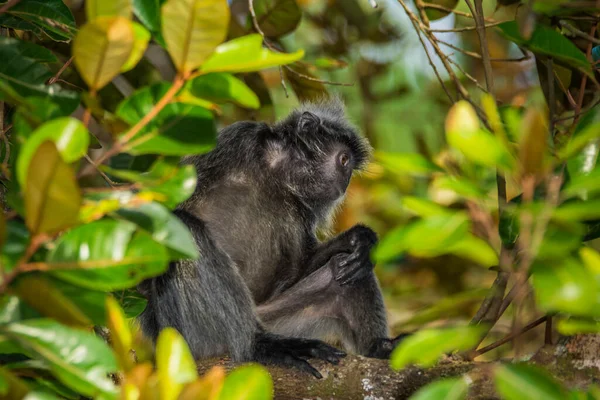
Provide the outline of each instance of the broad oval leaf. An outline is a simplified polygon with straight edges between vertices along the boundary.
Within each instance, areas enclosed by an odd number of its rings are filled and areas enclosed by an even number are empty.
[[[570,317],[567,319],[558,319],[556,326],[557,331],[563,335],[571,336],[578,334],[593,334],[600,333],[600,322],[598,319],[588,318],[580,318]]]
[[[295,30],[301,20],[301,11],[296,0],[254,0],[253,4],[258,25],[264,34],[268,37],[274,38],[285,35]]]
[[[116,357],[122,370],[126,372],[130,370],[133,366],[133,360],[129,350],[132,348],[132,334],[122,309],[114,298],[108,296],[106,301],[107,319],[107,326],[110,332],[111,343],[113,347]]]
[[[392,173],[419,176],[425,176],[435,172],[441,171],[441,168],[431,162],[421,155],[416,153],[397,153],[378,151],[375,154],[375,160]]]
[[[569,258],[553,262],[536,263],[532,270],[532,283],[535,290],[536,299],[540,308],[548,312],[562,312],[577,315],[599,315],[599,308],[598,283],[593,274],[576,259]]]
[[[185,340],[175,329],[170,327],[162,330],[157,340],[156,351],[156,363],[159,382],[160,400],[173,400],[177,399],[185,384],[189,383],[197,379],[196,365]]]
[[[50,280],[41,275],[26,275],[19,278],[14,289],[20,298],[42,315],[53,319],[65,325],[73,327],[89,327],[93,325],[91,321],[79,307],[79,305],[75,303],[52,284]]]
[[[252,34],[231,40],[218,46],[212,55],[202,66],[200,71],[205,74],[211,72],[252,72],[271,67],[289,64],[298,60],[304,56],[304,50],[299,50],[293,53],[277,53],[262,47],[262,37],[258,34]]]
[[[219,396],[219,400],[269,400],[273,398],[273,385],[271,376],[267,370],[261,365],[255,364],[242,366],[235,369],[228,375]]]
[[[468,384],[464,377],[457,378],[447,378],[436,381],[425,386],[419,390],[408,399],[410,400],[461,400],[466,399],[468,388]]]
[[[390,364],[393,369],[399,370],[410,364],[415,364],[424,367],[429,367],[435,365],[439,358],[448,352],[464,350],[470,349],[478,343],[481,335],[485,328],[482,326],[465,326],[461,327],[433,329],[425,329],[417,332],[403,340],[392,352]]]
[[[133,155],[148,154],[179,155],[198,154],[210,151],[216,142],[216,131],[213,114],[204,108],[193,105],[174,102],[164,107],[156,118],[130,140],[125,147],[125,151]],[[121,103],[116,112],[117,116],[127,123],[134,125],[144,117],[164,95],[169,90],[170,84],[161,82],[138,91]]]
[[[117,210],[116,215],[129,221],[134,223],[151,235],[156,242],[160,243],[169,249],[171,254],[172,259],[190,258],[195,259],[199,257],[199,255],[195,241],[186,225],[165,207],[157,203],[148,203],[133,207],[128,207]]]
[[[69,117],[64,117],[52,120],[44,124],[34,131],[21,148],[17,162],[17,178],[20,185],[24,186],[29,168],[32,163],[32,158],[42,143],[46,141],[51,140],[55,145],[62,159],[67,163],[75,162],[85,155],[88,149],[89,141],[89,134],[86,128],[79,120]],[[34,166],[38,168],[42,165],[38,164]]]
[[[521,46],[527,48],[535,53],[549,56],[562,61],[572,66],[581,70],[593,78],[592,67],[584,53],[570,40],[559,32],[552,28],[543,24],[537,24],[529,40],[527,40],[521,35],[517,21],[509,21],[501,24],[498,27],[503,36]]]
[[[231,102],[246,108],[257,109],[261,106],[256,94],[241,80],[228,73],[210,73],[212,74],[202,75],[192,80],[189,84],[189,92],[196,97],[218,103]]]
[[[135,22],[132,22],[134,37],[133,47],[129,57],[126,62],[121,68],[121,72],[126,72],[132,69],[136,66],[143,56],[146,49],[151,38],[150,32],[140,24]]]
[[[62,235],[56,240],[54,248],[49,252],[46,261],[55,276],[61,279],[83,287],[99,290],[113,290],[129,288],[147,278],[158,275],[166,270],[168,259],[165,248],[157,243],[146,232],[138,232],[134,234],[135,225],[127,221],[101,220],[85,225],[79,226]]]
[[[495,381],[496,389],[503,399],[510,400],[534,399],[555,400],[563,400],[567,398],[567,393],[563,387],[544,371],[540,368],[532,365],[518,364],[507,364],[497,369],[495,373]]]
[[[128,61],[134,47],[135,36],[132,22],[122,17],[98,17],[81,28],[74,41],[73,48],[74,63],[82,77],[90,88],[95,91],[103,87],[119,74],[122,68]]]
[[[74,18],[69,8],[62,0],[29,0],[16,2],[3,14],[0,14],[0,25],[12,28],[18,30],[26,30],[33,31],[39,38],[43,32],[53,40],[58,41],[67,41],[71,39],[77,31]]]
[[[26,225],[32,234],[43,233],[54,233],[77,223],[79,211],[82,199],[80,190],[77,184],[75,175],[71,168],[63,161],[56,147],[53,142],[47,141],[41,144],[31,159],[25,187],[25,214]]]
[[[225,379],[226,374],[225,369],[221,366],[214,366],[204,375],[195,381],[185,386],[178,399],[179,400],[217,400]]]
[[[185,74],[199,67],[217,47],[221,43],[225,40],[229,24],[229,8],[226,0],[168,0],[162,7],[161,11],[162,19],[162,33],[169,53],[179,71]]]
[[[91,333],[66,327],[55,321],[47,319],[36,319],[9,324],[0,328],[0,332],[16,340],[32,354],[34,358],[39,358],[48,364],[52,373],[64,384],[82,394],[89,397],[102,395],[106,398],[112,399],[116,398],[117,390],[108,375],[118,370],[115,358],[106,344],[98,337]]]
[[[519,158],[522,174],[536,176],[544,172],[547,167],[545,164],[545,158],[547,157],[548,141],[549,134],[547,120],[546,116],[539,110],[535,108],[530,108],[524,116],[519,147]]]
[[[133,11],[136,16],[148,29],[154,33],[160,33],[160,5],[159,0],[132,0],[133,6]]]
[[[86,0],[85,6],[86,8],[87,20],[92,21],[98,17],[105,16],[118,16],[130,19],[132,14],[132,7],[131,0]]]

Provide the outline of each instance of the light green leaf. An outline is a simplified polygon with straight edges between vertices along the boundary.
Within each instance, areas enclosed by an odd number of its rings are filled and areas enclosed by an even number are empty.
[[[31,158],[25,186],[25,214],[26,225],[32,234],[43,233],[55,233],[78,222],[78,214],[82,199],[80,190],[77,184],[74,172],[62,159],[54,143],[49,140],[41,144]]]
[[[196,365],[185,340],[175,329],[170,327],[163,329],[157,340],[156,351],[156,361],[159,384],[160,400],[176,400],[185,384],[189,383],[197,379]]]
[[[461,327],[433,329],[425,329],[417,332],[403,340],[392,352],[390,364],[393,369],[399,370],[410,364],[413,364],[424,367],[429,367],[435,365],[439,358],[445,354],[450,352],[470,349],[478,343],[482,332],[484,332],[484,326],[465,326]]]
[[[236,73],[245,72],[253,72],[271,67],[289,64],[298,60],[304,56],[304,50],[299,50],[293,53],[277,53],[262,47],[262,37],[258,34],[253,34],[234,39],[218,46],[212,56],[204,63],[200,69],[201,73],[206,74],[212,72],[232,72]]]
[[[161,7],[162,23],[162,33],[169,53],[179,71],[185,74],[198,68],[226,37],[229,24],[229,8],[226,0],[168,0]]]
[[[436,381],[427,385],[419,390],[408,399],[410,400],[461,400],[466,399],[468,389],[468,385],[465,379],[461,377],[459,378],[447,378]]]
[[[438,215],[448,215],[454,212],[432,201],[425,199],[412,196],[404,196],[402,199],[402,208],[416,215],[424,218],[433,216]]]
[[[273,386],[272,379],[269,373],[263,366],[255,364],[251,364],[236,368],[228,375],[219,396],[219,400],[269,400],[273,398]]]
[[[443,171],[439,167],[434,164],[421,155],[416,153],[396,153],[377,151],[375,154],[375,160],[381,164],[388,170],[393,173],[420,176],[428,175],[433,172]]]
[[[570,158],[580,151],[593,140],[600,138],[600,122],[596,122],[591,124],[584,128],[581,132],[574,134],[572,138],[563,148],[559,149],[557,156],[562,160],[566,160]]]
[[[210,73],[212,74],[202,75],[192,80],[189,84],[189,92],[196,97],[218,103],[231,102],[246,108],[257,109],[261,106],[258,98],[254,92],[241,80],[228,73]]]
[[[536,399],[553,400],[564,400],[566,397],[566,391],[550,376],[540,368],[531,365],[519,364],[512,365],[508,364],[497,369],[495,373],[495,379],[496,389],[503,399],[510,400]]]
[[[141,232],[134,234],[135,225],[126,221],[100,220],[86,225],[78,226],[57,239],[54,247],[49,253],[46,261],[55,276],[61,279],[83,287],[98,290],[113,290],[129,288],[147,278],[158,275],[164,272],[167,266],[168,260],[165,248],[154,241],[147,233]]]
[[[33,156],[43,142],[50,140],[54,143],[62,159],[67,163],[72,163],[78,160],[87,153],[89,142],[89,134],[86,128],[79,120],[69,117],[65,117],[52,120],[44,124],[34,131],[22,146],[17,162],[17,178],[21,186],[24,186]],[[41,164],[37,164],[35,168],[39,168]]]
[[[0,367],[0,397],[4,399],[21,399],[25,397],[30,390],[26,383],[4,367]]]
[[[109,399],[114,399],[117,395],[117,391],[108,374],[118,370],[114,356],[106,344],[99,338],[91,333],[66,327],[53,320],[45,319],[23,321],[0,327],[0,332],[16,340],[33,355],[47,363],[51,371],[62,383],[86,396],[96,396],[100,394]]]
[[[130,19],[132,15],[132,9],[131,0],[86,0],[85,7],[86,5],[86,12],[88,21],[92,21],[98,17],[103,16],[115,16]]]
[[[128,61],[134,48],[135,35],[132,22],[122,17],[98,17],[81,28],[74,41],[72,48],[75,66],[91,90],[99,90],[117,76]]]
[[[573,317],[566,319],[558,319],[556,326],[557,331],[563,335],[571,336],[578,334],[591,334],[600,333],[600,320],[590,318],[586,319]]]
[[[468,234],[462,239],[448,248],[449,253],[468,259],[477,263],[484,267],[490,267],[498,265],[499,260],[496,251],[484,240],[471,234]]]
[[[122,309],[114,298],[108,297],[106,302],[107,316],[107,326],[110,332],[110,336],[113,349],[120,366],[123,371],[128,372],[133,366],[133,359],[130,353],[132,346],[132,334],[129,326]]]
[[[146,49],[151,38],[150,32],[143,26],[136,22],[132,22],[134,37],[133,48],[128,59],[121,69],[121,72],[126,72],[132,69],[136,66],[143,56]]]

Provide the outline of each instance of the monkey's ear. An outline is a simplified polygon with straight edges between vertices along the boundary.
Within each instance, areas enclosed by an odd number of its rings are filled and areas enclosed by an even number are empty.
[[[310,112],[304,111],[300,117],[298,123],[298,131],[300,132],[304,131],[313,130],[317,128],[321,123],[320,117]]]

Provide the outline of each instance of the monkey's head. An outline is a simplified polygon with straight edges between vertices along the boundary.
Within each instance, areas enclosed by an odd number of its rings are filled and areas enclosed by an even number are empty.
[[[370,153],[370,147],[366,139],[362,138],[346,119],[341,101],[335,99],[306,104],[272,127],[272,135],[267,139],[266,154],[268,166],[278,181],[316,211],[325,211],[337,203],[344,195],[354,171],[358,170],[365,166]]]

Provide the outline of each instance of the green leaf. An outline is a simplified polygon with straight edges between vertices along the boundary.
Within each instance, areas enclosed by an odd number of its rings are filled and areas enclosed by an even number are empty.
[[[537,54],[547,55],[563,62],[573,67],[580,69],[591,77],[593,77],[593,72],[590,63],[584,53],[580,50],[566,37],[556,30],[543,24],[537,24],[529,40],[525,40],[520,34],[517,21],[510,21],[502,23],[498,26],[503,36],[519,45],[528,49]]]
[[[465,350],[469,349],[476,345],[479,341],[481,333],[485,330],[483,326],[464,326],[463,327],[432,329],[425,329],[417,332],[403,340],[392,352],[390,364],[393,369],[399,370],[410,364],[413,364],[424,367],[429,367],[435,365],[440,357],[449,352]]]
[[[519,145],[519,159],[521,170],[521,174],[537,176],[543,173],[547,168],[546,159],[548,155],[548,140],[549,134],[547,118],[542,111],[534,107],[528,109],[523,119],[521,134]]]
[[[240,106],[252,109],[257,109],[261,106],[259,100],[255,93],[241,80],[230,74],[224,73],[210,73],[212,74],[202,75],[192,80],[189,84],[189,92],[196,97],[218,103],[231,102]]]
[[[140,232],[134,234],[135,225],[126,221],[102,220],[75,228],[58,238],[53,249],[49,253],[46,260],[53,274],[59,278],[82,287],[98,290],[115,290],[131,287],[144,279],[161,274],[165,271],[168,259],[164,247],[152,240],[148,233]]]
[[[89,142],[89,134],[86,128],[79,120],[69,117],[64,117],[48,121],[34,131],[24,144],[21,149],[17,162],[17,179],[23,187],[27,178],[27,172],[30,167],[34,155],[43,142],[50,140],[54,143],[61,157],[65,163],[72,163],[78,160],[87,153]],[[37,164],[36,169],[40,166],[45,164]]]
[[[568,258],[552,262],[536,263],[532,270],[532,283],[535,290],[536,299],[540,308],[548,312],[563,312],[578,315],[599,315],[598,292],[599,286],[593,274],[577,260],[572,258]]]
[[[487,242],[480,238],[470,234],[469,234],[462,239],[448,248],[448,252],[458,256],[475,262],[484,267],[490,267],[498,265],[499,260],[496,252]]]
[[[156,360],[157,372],[159,381],[160,400],[176,400],[184,385],[197,379],[196,365],[188,347],[183,337],[173,328],[168,327],[162,330],[157,340],[156,351]]]
[[[425,10],[428,17],[431,21],[443,18],[449,14],[449,11],[426,7]],[[433,0],[427,3],[429,3],[445,7],[445,8],[450,10],[455,9],[459,2],[458,0]]]
[[[9,77],[0,73],[0,99],[14,105],[26,105],[29,97],[41,98],[45,98],[58,105],[63,115],[69,115],[76,109],[79,104],[79,95],[75,92],[63,90],[58,84],[48,85],[42,83],[36,84],[32,84],[26,81]]]
[[[0,15],[0,25],[7,25],[15,29],[30,30],[39,36],[42,32],[48,35],[52,39],[58,41],[69,41],[75,34],[76,30],[75,21],[69,8],[64,4],[62,0],[21,0],[8,9],[6,13]]]
[[[116,77],[130,58],[134,45],[134,30],[132,22],[122,17],[98,17],[81,28],[74,41],[72,51],[75,65],[84,80],[91,90],[99,90]]]
[[[416,215],[422,217],[429,217],[437,215],[448,215],[452,213],[450,210],[434,202],[429,200],[411,196],[404,196],[402,199],[402,205],[403,209]]]
[[[16,264],[23,255],[30,241],[30,235],[25,225],[21,222],[13,219],[8,221],[6,225],[7,235],[6,241],[0,254],[2,264],[5,271],[10,271]]]
[[[446,138],[449,145],[457,150],[468,160],[476,164],[492,167],[498,166],[508,170],[513,166],[513,161],[510,154],[499,139],[488,132],[481,129],[478,117],[472,106],[466,101],[463,100],[456,103],[450,110],[447,116],[446,123]]]
[[[162,21],[162,34],[166,43],[167,49],[178,70],[185,74],[198,68],[226,37],[229,24],[229,8],[226,0],[167,0],[161,9]]]
[[[469,227],[469,221],[467,216],[463,213],[453,213],[447,214],[433,215],[413,223],[405,227],[400,227],[386,234],[377,246],[374,253],[374,258],[379,262],[384,262],[390,260],[406,251],[413,255],[420,257],[433,257],[448,253],[449,249],[463,240],[468,235]]]
[[[73,327],[87,327],[92,326],[92,323],[82,311],[77,304],[67,297],[47,279],[40,275],[26,275],[18,279],[15,289],[15,293],[23,300],[42,315],[53,319],[65,325]]]
[[[9,295],[5,295],[0,298],[0,325],[7,324],[11,322],[17,321],[21,318],[20,311],[20,300],[17,296]]]
[[[301,11],[296,0],[257,0],[253,3],[257,21],[260,28],[266,36],[276,38],[287,34],[295,30],[301,19]]]
[[[140,183],[144,189],[152,193],[154,199],[164,204],[171,209],[189,198],[193,193],[196,187],[197,179],[197,175],[195,167],[191,165],[186,165],[180,166],[178,160],[170,160],[161,158],[155,162],[147,173],[141,173],[130,170],[119,170],[104,168],[110,175],[136,183]]]
[[[146,307],[147,303],[146,298],[141,295],[137,290],[133,289],[127,289],[117,295],[117,298],[127,318],[134,318],[143,312]]]
[[[222,389],[219,395],[219,400],[269,400],[273,398],[273,385],[271,375],[262,365],[253,364],[238,367],[231,372],[226,378]]]
[[[83,290],[79,286],[71,284],[67,282],[53,277],[45,273],[45,278],[50,281],[50,282],[55,289],[61,292],[64,296],[77,305],[78,308],[92,321],[94,325],[105,326],[106,322],[106,316],[105,303],[107,295],[105,291],[94,290],[90,288]]]
[[[115,212],[118,216],[136,224],[151,235],[155,241],[167,247],[170,251],[172,259],[188,258],[197,259],[199,255],[195,241],[186,225],[182,222],[166,208],[157,203],[148,203],[133,207],[123,208]]]
[[[159,0],[132,0],[133,4],[133,11],[135,15],[150,31],[155,32],[160,32],[160,15]]]
[[[130,19],[132,14],[132,6],[130,0],[87,0],[85,4],[86,10],[87,20],[91,21],[101,16],[118,16]]]
[[[167,105],[150,123],[128,142],[124,150],[134,155],[147,154],[182,155],[204,153],[212,149],[216,141],[216,131],[212,113],[206,109],[192,105],[174,102]],[[164,95],[169,90],[170,84],[162,82],[138,91],[121,103],[115,114],[124,121],[132,125],[141,120]]]
[[[519,364],[507,364],[497,369],[495,373],[495,379],[496,389],[503,399],[510,400],[534,399],[555,400],[562,400],[567,398],[565,389],[542,369],[531,365]]]
[[[117,391],[107,374],[118,371],[114,356],[106,344],[94,334],[69,328],[55,321],[46,319],[37,319],[6,325],[0,328],[0,332],[16,340],[36,357],[48,363],[51,371],[62,383],[86,396],[92,397],[100,394],[107,398],[116,398]]]
[[[432,184],[435,188],[449,190],[466,199],[475,199],[480,200],[486,197],[481,184],[478,186],[465,178],[461,177],[446,175],[441,175],[436,177]]]
[[[585,148],[592,141],[596,139],[600,138],[600,121],[595,123],[591,124],[579,132],[575,133],[570,141],[562,148],[558,152],[558,157],[562,160],[566,160],[572,157],[577,153]],[[597,142],[593,144],[597,146]]]
[[[562,194],[567,197],[574,197],[580,195],[585,198],[582,199],[587,201],[587,198],[596,195],[600,190],[600,167],[591,171],[587,174],[579,174],[575,176],[570,175],[571,177],[570,181],[564,186]]]
[[[596,319],[586,319],[571,317],[567,319],[558,319],[556,327],[557,331],[563,335],[571,336],[578,334],[591,334],[600,333],[600,321]]]
[[[553,217],[560,220],[569,221],[594,220],[600,218],[600,200],[590,200],[588,201],[574,201],[565,203],[556,209],[554,210]]]
[[[77,184],[74,172],[63,160],[53,142],[47,141],[40,144],[31,159],[25,185],[25,194],[26,224],[32,234],[43,233],[55,233],[78,222],[78,214],[82,199],[80,190]]]
[[[27,140],[35,130],[46,122],[69,115],[63,113],[57,104],[46,98],[31,97],[26,99],[26,103],[19,105],[13,117],[14,128],[18,135],[20,140]]]
[[[121,68],[121,72],[126,72],[132,69],[136,66],[143,56],[149,42],[151,38],[151,35],[149,31],[141,25],[135,22],[132,22],[133,32],[134,36],[133,47],[129,57],[125,63]]]
[[[396,153],[377,151],[375,154],[375,160],[381,164],[390,172],[398,174],[405,174],[419,176],[425,176],[430,174],[433,172],[443,171],[437,166],[418,153]]]
[[[298,60],[304,56],[304,51],[300,50],[293,53],[280,53],[274,52],[262,47],[262,37],[258,34],[252,34],[231,40],[218,46],[212,56],[202,64],[200,71],[204,74],[211,72],[232,72],[236,73],[257,71],[271,67],[289,64]]]
[[[418,311],[408,319],[400,322],[403,328],[416,325],[421,326],[429,322],[444,318],[449,318],[463,315],[464,310],[471,306],[478,304],[485,298],[489,291],[486,289],[482,288],[480,289],[474,289],[462,292],[442,298],[429,307]]]
[[[464,378],[460,377],[461,378],[447,378],[436,381],[427,385],[419,390],[408,399],[410,400],[459,400],[466,399],[468,388],[468,384]]]

